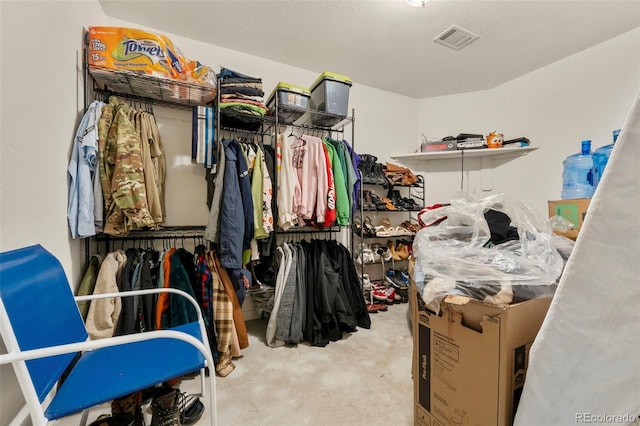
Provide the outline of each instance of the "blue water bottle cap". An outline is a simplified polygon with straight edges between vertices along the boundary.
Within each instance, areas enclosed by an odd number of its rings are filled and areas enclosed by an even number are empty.
[[[616,142],[621,130],[622,129],[615,129],[617,130],[613,130],[613,140],[614,144]]]
[[[589,154],[591,150],[591,140],[583,140],[582,143],[582,154]]]

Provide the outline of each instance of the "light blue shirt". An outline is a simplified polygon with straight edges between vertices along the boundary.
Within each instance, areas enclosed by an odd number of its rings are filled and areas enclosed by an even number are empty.
[[[103,103],[95,100],[88,108],[79,125],[76,133],[70,161],[68,167],[68,190],[69,196],[67,214],[72,238],[85,238],[96,234],[94,219],[94,178],[101,178],[96,175],[98,159],[98,131],[97,126]]]

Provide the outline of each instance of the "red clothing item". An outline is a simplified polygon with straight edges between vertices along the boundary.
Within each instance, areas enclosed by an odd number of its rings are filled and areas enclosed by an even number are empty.
[[[327,182],[328,186],[327,197],[327,204],[325,214],[324,227],[331,227],[335,223],[337,216],[336,206],[335,191],[335,184],[331,164],[326,146],[322,143],[325,158],[325,162],[327,171]]]

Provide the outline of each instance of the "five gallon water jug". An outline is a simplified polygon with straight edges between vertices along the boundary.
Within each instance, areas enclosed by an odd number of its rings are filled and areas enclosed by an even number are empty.
[[[593,155],[594,165],[594,188],[598,188],[597,187],[599,183],[602,178],[604,171],[612,152],[620,132],[620,128],[613,131],[613,143],[601,147],[596,150]]]
[[[582,149],[580,153],[571,155],[563,161],[563,185],[561,195],[561,199],[591,198],[594,192],[593,179],[593,159],[591,149],[591,140],[584,140],[582,143]]]

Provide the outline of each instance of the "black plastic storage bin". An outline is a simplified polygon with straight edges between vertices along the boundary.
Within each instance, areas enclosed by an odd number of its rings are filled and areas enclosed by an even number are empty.
[[[266,105],[269,111],[270,116],[275,116],[275,97],[278,96],[278,122],[286,124],[290,124],[294,122],[309,110],[309,99],[311,95],[310,91],[304,87],[293,85],[288,83],[280,82],[274,89],[269,97]]]
[[[312,114],[312,124],[319,126],[333,126],[348,115],[348,110],[349,90],[352,85],[352,81],[346,76],[328,72],[324,72],[316,80],[311,87],[311,95],[310,99],[311,109],[323,112],[325,114]]]

